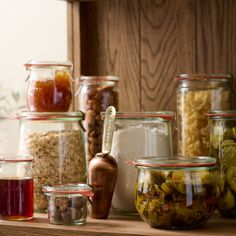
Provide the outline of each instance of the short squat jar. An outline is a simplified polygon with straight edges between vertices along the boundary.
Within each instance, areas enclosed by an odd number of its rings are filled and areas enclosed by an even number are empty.
[[[135,204],[141,218],[151,226],[157,228],[176,229],[193,228],[201,226],[207,222],[215,210],[216,202],[216,198],[214,176],[216,162],[216,158],[206,157],[179,157],[169,158],[158,157],[137,160],[132,163],[136,165],[138,172],[135,190]]]
[[[45,184],[53,185],[51,184],[80,183],[86,183],[86,165],[84,145],[84,132],[81,123],[84,118],[84,114],[81,112],[65,112],[56,113],[48,112],[50,113],[42,112],[43,113],[35,112],[23,112],[19,114],[20,124],[20,140],[19,153],[26,155],[30,155],[33,159],[34,183],[34,206],[36,211],[41,212],[46,210],[47,206],[47,201],[45,196],[41,192],[41,186]]]
[[[232,218],[236,218],[236,110],[231,110],[229,111],[224,110],[220,111],[214,111],[208,114],[210,121],[210,155],[216,157],[218,166],[218,171],[215,177],[217,181],[217,194],[219,198],[218,201],[217,207],[222,216]]]
[[[178,137],[178,153],[182,156],[194,156],[209,155],[209,144],[210,132],[208,118],[204,115],[212,110],[230,109],[231,98],[232,94],[231,91],[231,76],[227,74],[182,74],[176,77],[177,85],[177,115]]]
[[[72,62],[57,62],[35,61],[29,61],[26,65],[25,63],[26,68],[30,73],[27,79],[29,80],[27,95],[27,99],[28,107],[29,111],[34,112],[64,112],[69,111],[72,104],[72,96],[73,98],[72,89],[72,79],[71,75],[72,67]]]
[[[115,76],[81,76],[78,82],[79,86],[78,94],[79,108],[82,111],[86,113],[86,118],[84,124],[86,131],[86,157],[89,162],[96,154],[101,152],[102,144],[103,122],[101,119],[101,115],[100,113],[105,111],[109,106],[114,106],[118,111],[118,86],[119,78]]]
[[[124,214],[126,215],[137,214],[135,203],[134,193],[136,180],[136,170],[130,166],[126,165],[125,161],[139,159],[145,156],[172,156],[172,122],[174,118],[174,113],[170,112],[137,112],[135,113],[116,113],[115,129],[113,138],[111,154],[116,160],[118,167],[118,173],[116,185],[113,196],[112,203],[112,207],[117,214]]]

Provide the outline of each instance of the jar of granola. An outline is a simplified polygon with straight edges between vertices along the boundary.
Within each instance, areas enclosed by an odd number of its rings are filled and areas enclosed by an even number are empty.
[[[35,61],[29,61],[26,65],[26,69],[30,71],[28,78],[29,82],[27,96],[27,100],[29,111],[42,112],[65,112],[69,110],[72,103],[72,81],[71,77],[72,63],[70,62],[57,62]]]
[[[81,122],[84,118],[84,114],[81,112],[50,113],[42,112],[22,112],[18,117],[20,120],[20,143],[19,150],[20,154],[27,155],[33,157],[33,161],[32,165],[34,174],[34,204],[35,210],[39,212],[47,210],[47,199],[41,192],[41,186],[45,184],[50,185],[72,183],[86,183],[86,166],[84,144],[84,132],[82,128]]]
[[[228,74],[181,74],[175,79],[178,81],[177,92],[177,118],[178,136],[178,153],[182,156],[204,156],[209,155],[209,142],[210,132],[208,119],[206,115],[209,111],[213,110],[230,109],[231,97],[231,76]]]
[[[81,76],[78,82],[80,86],[78,91],[79,109],[86,113],[86,117],[84,125],[86,130],[86,157],[89,162],[97,153],[101,152],[102,142],[103,122],[101,119],[101,115],[100,113],[105,111],[109,106],[114,106],[118,111],[118,84],[119,78],[115,76]]]

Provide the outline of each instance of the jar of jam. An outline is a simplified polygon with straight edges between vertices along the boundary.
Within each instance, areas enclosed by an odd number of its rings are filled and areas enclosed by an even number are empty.
[[[33,188],[33,173],[31,167],[32,162],[32,158],[25,157],[21,156],[0,156],[0,218],[2,220],[28,220],[33,218],[34,207],[33,206],[34,193]]]
[[[28,110],[34,112],[67,112],[70,108],[72,101],[73,94],[72,93],[72,76],[71,78],[72,62],[53,62],[31,61],[26,64],[25,63],[26,69],[30,71],[29,77],[27,78],[29,81],[27,96]]]
[[[78,82],[80,87],[78,91],[79,109],[86,113],[86,117],[84,125],[86,130],[86,157],[89,162],[96,154],[101,152],[102,142],[103,127],[103,123],[100,113],[105,111],[109,106],[114,106],[118,111],[118,86],[119,78],[115,76],[81,76]]]

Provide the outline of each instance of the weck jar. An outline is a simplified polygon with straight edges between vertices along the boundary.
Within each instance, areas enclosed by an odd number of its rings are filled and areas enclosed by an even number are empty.
[[[29,81],[27,93],[27,102],[29,111],[36,112],[64,112],[69,111],[72,104],[73,93],[72,92],[72,83],[73,83],[71,75],[72,67],[72,63],[68,61],[69,62],[34,61],[30,61],[25,64],[26,68],[30,73],[27,79]]]
[[[115,76],[83,76],[78,80],[79,88],[78,93],[79,109],[80,110],[86,113],[86,116],[84,124],[86,131],[86,157],[89,162],[96,154],[101,152],[102,142],[103,127],[103,123],[101,119],[101,112],[105,112],[106,109],[110,106],[114,106],[118,110],[119,103],[118,102],[118,86],[119,78]]]
[[[231,109],[231,75],[227,74],[182,74],[176,77],[177,85],[177,116],[178,138],[178,154],[182,156],[194,156],[209,155],[209,144],[210,132],[208,119],[205,114],[212,110]]]
[[[218,171],[215,177],[217,184],[217,188],[218,202],[217,207],[222,216],[232,218],[236,218],[236,110],[221,110],[217,111],[213,111],[208,114],[210,121],[210,155],[217,158]]]
[[[116,114],[115,129],[112,144],[111,154],[116,160],[118,167],[118,175],[112,201],[112,207],[115,213],[128,215],[137,214],[135,206],[135,198],[134,194],[136,179],[136,170],[130,166],[126,165],[125,161],[139,159],[145,156],[172,156],[172,122],[176,115],[172,112],[159,112],[150,112],[118,113]]]
[[[41,186],[45,184],[51,185],[55,184],[78,183],[85,183],[87,174],[84,145],[84,133],[81,122],[84,118],[84,113],[77,111],[79,112],[64,112],[56,113],[48,112],[50,113],[42,112],[23,112],[19,114],[18,119],[20,119],[20,143],[19,150],[20,154],[29,155],[33,158],[34,184],[34,206],[36,211],[45,211],[47,207],[47,201],[45,196],[41,192]]]

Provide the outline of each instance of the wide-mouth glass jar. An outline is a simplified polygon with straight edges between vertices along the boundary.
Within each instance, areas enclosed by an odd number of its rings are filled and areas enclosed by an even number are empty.
[[[24,65],[27,67],[25,68],[31,72],[26,80],[29,80],[27,96],[27,102],[29,111],[36,112],[65,112],[69,111],[72,103],[73,93],[73,89],[71,73],[73,67],[71,62],[41,61],[30,61]]]
[[[53,184],[78,183],[86,183],[87,175],[87,171],[84,146],[84,131],[81,124],[85,114],[79,111],[77,112],[63,112],[59,113],[45,112],[23,112],[19,114],[18,119],[20,119],[20,136],[19,153],[25,155],[29,155],[33,157],[34,184],[34,205],[36,211],[45,211],[47,207],[47,201],[45,196],[41,192],[41,186],[44,184]]]
[[[217,158],[218,168],[218,174],[216,175],[217,183],[217,195],[219,196],[218,201],[217,207],[222,216],[232,218],[236,218],[236,110],[221,110],[217,111],[213,111],[208,114],[210,121],[210,155]]]
[[[33,203],[34,198],[33,189],[33,180],[32,163],[32,159],[26,156],[6,155],[0,155],[0,220],[29,220],[33,218],[33,214],[34,210]]]
[[[172,122],[175,117],[175,113],[166,111],[160,111],[158,112],[132,112],[118,113],[116,114],[115,127],[112,144],[111,154],[116,160],[118,167],[118,175],[112,201],[112,207],[116,214],[137,214],[135,206],[135,201],[134,194],[136,179],[136,173],[135,169],[125,164],[125,161],[139,159],[145,156],[172,156]]]
[[[131,162],[137,167],[138,171],[135,192],[135,205],[142,219],[148,223],[152,227],[172,229],[176,229],[191,228],[200,226],[206,223],[213,213],[215,209],[217,199],[216,199],[214,175],[216,160],[215,158],[207,157],[155,157],[151,158],[149,157],[144,159],[138,160]]]
[[[209,144],[210,132],[208,118],[204,115],[212,110],[231,109],[232,85],[231,87],[232,79],[230,74],[182,74],[177,76],[176,81],[178,82],[177,87],[177,116],[178,138],[178,155],[185,156],[194,156],[209,155]]]
[[[63,184],[59,185],[43,185],[42,190],[47,197],[48,203],[48,216],[49,222],[53,224],[74,225],[81,225],[86,223],[87,217],[87,203],[88,197],[92,197],[94,195],[90,186],[86,184]]]

